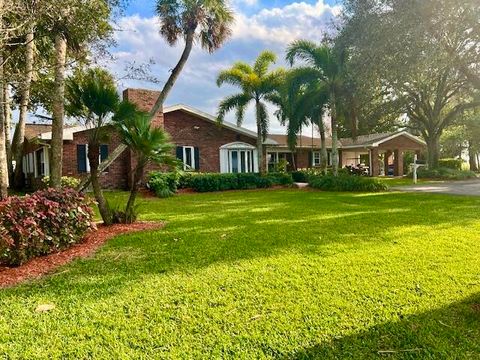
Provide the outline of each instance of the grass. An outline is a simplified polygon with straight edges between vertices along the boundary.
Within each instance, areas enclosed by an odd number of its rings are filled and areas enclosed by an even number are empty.
[[[381,177],[376,177],[374,178],[383,183],[384,183],[390,187],[413,185],[414,185],[413,180],[412,178],[404,177],[389,177],[379,176]],[[426,184],[434,182],[441,182],[441,180],[423,179],[418,179],[417,182],[419,184]]]
[[[166,220],[168,224],[164,230],[121,236],[111,241],[92,258],[75,261],[42,280],[0,291],[0,353],[6,358],[189,358],[367,359],[378,358],[480,358],[480,239],[480,199],[428,194],[394,193],[370,194],[338,194],[290,189],[185,195],[163,200],[147,199],[142,200],[143,220]],[[38,304],[53,304],[57,307],[50,312],[35,313]],[[124,199],[126,194],[109,194],[111,198]]]

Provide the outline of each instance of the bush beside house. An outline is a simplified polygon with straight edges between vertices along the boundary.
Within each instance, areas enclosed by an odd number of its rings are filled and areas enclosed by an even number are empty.
[[[373,178],[364,177],[347,175],[342,174],[336,177],[332,175],[318,176],[309,176],[309,185],[310,187],[326,191],[362,192],[379,192],[388,190],[388,186]]]
[[[464,180],[476,178],[477,176],[474,171],[453,169],[451,168],[442,167],[435,169],[431,169],[421,168],[417,170],[417,174],[418,178],[426,179],[449,180]],[[411,178],[412,174],[409,175]]]
[[[86,232],[94,227],[93,218],[92,202],[82,194],[70,188],[66,188],[61,190],[47,189],[23,197],[15,196],[10,197],[0,203],[0,264],[10,266],[18,266],[34,257],[49,254],[66,248],[82,240]]]

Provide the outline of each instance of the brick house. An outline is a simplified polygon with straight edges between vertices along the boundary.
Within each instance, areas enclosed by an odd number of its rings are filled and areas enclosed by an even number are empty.
[[[188,171],[232,173],[239,172],[258,172],[256,141],[256,133],[228,122],[218,125],[216,117],[186,105],[177,105],[164,108],[163,114],[158,114],[154,120],[154,125],[162,127],[170,134],[171,140],[175,145],[175,154],[183,163],[184,169]],[[403,151],[423,151],[425,147],[424,142],[405,131],[389,134],[375,134],[355,139],[340,139],[341,166],[365,162],[374,164],[370,168],[372,176],[380,174],[379,161],[372,161],[382,155],[386,159],[395,163],[396,175],[403,175]],[[290,168],[305,168],[320,166],[320,142],[318,138],[299,137],[297,150],[293,153],[287,146],[287,139],[285,135],[270,135],[264,143],[264,151],[268,168],[272,169],[281,159],[287,159]],[[89,129],[82,126],[64,128],[63,172],[64,176],[82,177],[89,173],[89,167],[87,158]],[[36,179],[49,175],[49,159],[48,152],[51,133],[47,125],[28,124],[27,129],[32,145],[27,149],[24,156],[23,167],[26,178]],[[128,187],[132,165],[134,161],[132,154],[127,150],[113,162],[102,176],[102,183],[105,188],[124,189]],[[139,89],[126,89],[123,94],[124,98],[136,104],[142,111],[149,111],[157,98],[158,92]],[[108,142],[101,145],[101,160],[105,159],[111,151],[120,144],[120,140],[113,128],[107,131],[110,135]],[[331,148],[330,139],[326,147]]]

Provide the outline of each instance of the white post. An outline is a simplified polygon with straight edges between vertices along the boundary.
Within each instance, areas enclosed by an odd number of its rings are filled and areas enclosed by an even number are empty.
[[[413,173],[413,180],[414,184],[417,184],[417,154],[414,155]]]

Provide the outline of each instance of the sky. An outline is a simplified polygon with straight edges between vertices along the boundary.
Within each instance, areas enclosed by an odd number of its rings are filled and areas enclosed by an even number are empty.
[[[215,82],[218,72],[231,66],[234,62],[239,60],[252,63],[261,51],[268,49],[274,51],[278,57],[277,66],[286,66],[283,59],[286,46],[295,39],[307,39],[320,42],[326,32],[331,31],[331,25],[341,10],[337,0],[324,0],[301,2],[282,0],[231,0],[230,5],[234,11],[236,20],[233,29],[233,34],[223,47],[212,54],[208,54],[198,46],[194,47],[191,56],[167,100],[166,105],[182,103],[192,106],[209,113],[215,114],[219,103],[223,97],[236,93],[238,89],[228,86],[217,87]],[[124,78],[126,65],[134,61],[136,65],[148,64],[152,76],[158,79],[159,83],[125,79],[121,80],[119,85],[121,89],[129,87],[159,90],[168,76],[170,69],[174,67],[182,50],[183,43],[171,48],[159,35],[159,22],[154,13],[155,0],[131,0],[124,14],[116,22],[115,38],[117,46],[111,49],[114,59],[102,64],[119,78]],[[255,130],[255,122],[252,108],[245,114],[244,127]],[[282,133],[286,132],[272,115],[270,133]],[[226,119],[234,122],[234,117],[231,113]],[[270,114],[274,110],[270,106]]]

